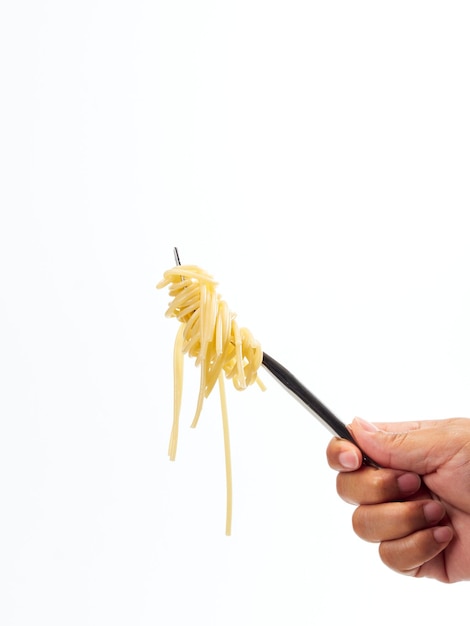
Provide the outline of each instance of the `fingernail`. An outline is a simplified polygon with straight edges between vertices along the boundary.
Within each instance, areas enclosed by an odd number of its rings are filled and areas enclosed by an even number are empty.
[[[342,467],[346,469],[351,469],[353,470],[358,468],[363,463],[354,452],[350,451],[344,451],[339,454],[338,459]]]
[[[419,488],[421,483],[421,479],[417,474],[411,473],[405,473],[397,478],[397,482],[401,492],[408,495],[416,492]]]
[[[441,520],[444,514],[444,507],[438,502],[434,501],[428,503],[424,505],[423,510],[424,515],[427,522],[431,524],[436,523]]]
[[[436,542],[441,543],[446,543],[450,541],[452,537],[452,529],[446,526],[442,527],[436,527],[433,531],[433,535]]]
[[[379,429],[373,424],[361,418],[357,417],[354,420],[362,429],[368,432],[377,432]]]

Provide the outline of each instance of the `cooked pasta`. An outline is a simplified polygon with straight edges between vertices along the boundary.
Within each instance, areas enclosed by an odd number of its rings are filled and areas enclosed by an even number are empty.
[[[183,384],[183,361],[185,353],[194,358],[196,365],[200,367],[200,387],[195,412],[191,426],[196,427],[202,410],[204,399],[208,397],[217,382],[219,387],[224,438],[227,500],[226,523],[226,534],[231,535],[232,505],[232,487],[230,446],[228,417],[224,378],[230,379],[237,390],[243,390],[255,382],[264,390],[264,386],[258,376],[258,370],[262,363],[263,355],[260,344],[254,338],[248,329],[238,327],[235,314],[231,313],[226,303],[216,291],[216,283],[212,276],[197,266],[185,265],[178,265],[164,273],[163,279],[157,284],[157,288],[169,287],[169,294],[173,298],[166,312],[166,317],[175,317],[181,322],[175,339],[173,360],[174,394],[173,420],[168,451],[170,459],[174,460],[176,456]]]

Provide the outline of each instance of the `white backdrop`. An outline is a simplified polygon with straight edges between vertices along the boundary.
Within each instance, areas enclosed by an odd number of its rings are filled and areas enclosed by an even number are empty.
[[[351,531],[351,507],[339,500],[324,454],[330,434],[265,373],[266,390],[228,391],[234,475],[233,536],[224,536],[225,492],[221,423],[216,395],[209,399],[196,431],[189,428],[195,404],[198,373],[188,361],[180,443],[175,464],[166,458],[172,408],[171,358],[177,323],[164,317],[168,296],[154,287],[173,262],[172,249],[177,244],[184,263],[198,264],[217,276],[220,292],[269,353],[287,366],[347,423],[357,414],[369,420],[470,416],[470,250],[468,233],[470,144],[470,11],[466,2],[225,1],[206,0],[39,2],[6,0],[0,6],[0,204],[0,623],[6,626],[31,625],[306,625],[359,620],[369,624],[457,623],[468,605],[468,582],[450,586],[400,576],[384,568],[373,545],[361,542]]]

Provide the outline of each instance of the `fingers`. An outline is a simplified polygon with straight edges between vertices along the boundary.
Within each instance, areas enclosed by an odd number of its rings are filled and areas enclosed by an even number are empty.
[[[398,572],[412,576],[419,576],[420,568],[440,554],[445,549],[452,539],[453,535],[452,529],[447,526],[438,526],[434,528],[428,528],[399,539],[381,542],[379,550],[380,556],[385,565]]]
[[[396,502],[359,506],[353,514],[353,528],[357,535],[368,542],[378,542],[389,541],[402,538],[421,530],[435,525],[442,520],[445,514],[445,508],[440,502],[433,500],[413,500],[415,501]]]
[[[358,447],[346,439],[335,438],[331,440],[327,449],[327,456],[330,466],[337,471],[352,471],[357,469],[362,465],[363,455]],[[416,421],[385,423],[374,423],[376,427],[384,432],[395,433],[399,433],[433,428],[438,424],[443,424],[434,420]],[[358,418],[354,422],[356,427],[366,423]]]
[[[422,475],[430,474],[451,463],[458,466],[468,462],[468,449],[461,443],[468,440],[470,433],[470,420],[461,418],[453,418],[445,420],[401,423],[401,424],[384,425],[380,428],[357,417],[352,423],[350,427],[353,436],[365,453],[382,466],[406,469]],[[406,430],[399,430],[400,426]]]
[[[330,442],[327,448],[327,459],[331,468],[337,471],[353,471],[358,469],[361,467],[363,460],[363,455],[357,446],[345,439],[333,438]]]
[[[337,475],[337,492],[346,502],[354,504],[378,504],[408,498],[419,491],[421,484],[421,479],[417,474],[388,469],[377,469],[365,466],[353,473],[341,472]]]
[[[443,420],[422,420],[420,421],[416,420],[414,421],[388,422],[374,422],[374,425],[379,429],[390,433],[407,432],[411,431],[437,427],[443,424]]]
[[[327,449],[327,457],[330,467],[338,471],[337,482],[337,492],[345,501],[355,504],[375,504],[407,498],[418,492],[421,486],[421,480],[418,474],[385,468],[377,469],[362,465],[362,454],[356,446],[347,440],[335,438],[331,441]]]

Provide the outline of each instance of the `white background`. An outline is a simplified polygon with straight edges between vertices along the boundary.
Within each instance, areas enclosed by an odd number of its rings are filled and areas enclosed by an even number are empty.
[[[468,582],[450,586],[400,576],[384,568],[374,546],[360,541],[351,530],[351,507],[336,497],[335,476],[324,460],[329,433],[265,373],[266,390],[228,391],[234,478],[233,537],[224,536],[225,492],[222,437],[218,399],[211,395],[196,431],[189,428],[195,404],[198,372],[187,362],[181,437],[176,463],[166,458],[172,408],[171,358],[177,323],[164,317],[169,295],[154,288],[165,270],[173,265],[172,247],[178,245],[183,262],[200,265],[216,276],[222,295],[267,351],[287,366],[347,423],[356,414],[370,420],[470,416],[469,168],[470,164],[470,12],[467,2],[214,0],[38,2],[3,0],[0,10],[0,622],[3,626],[32,625],[303,625],[349,622],[371,624],[458,623],[468,609]]]

